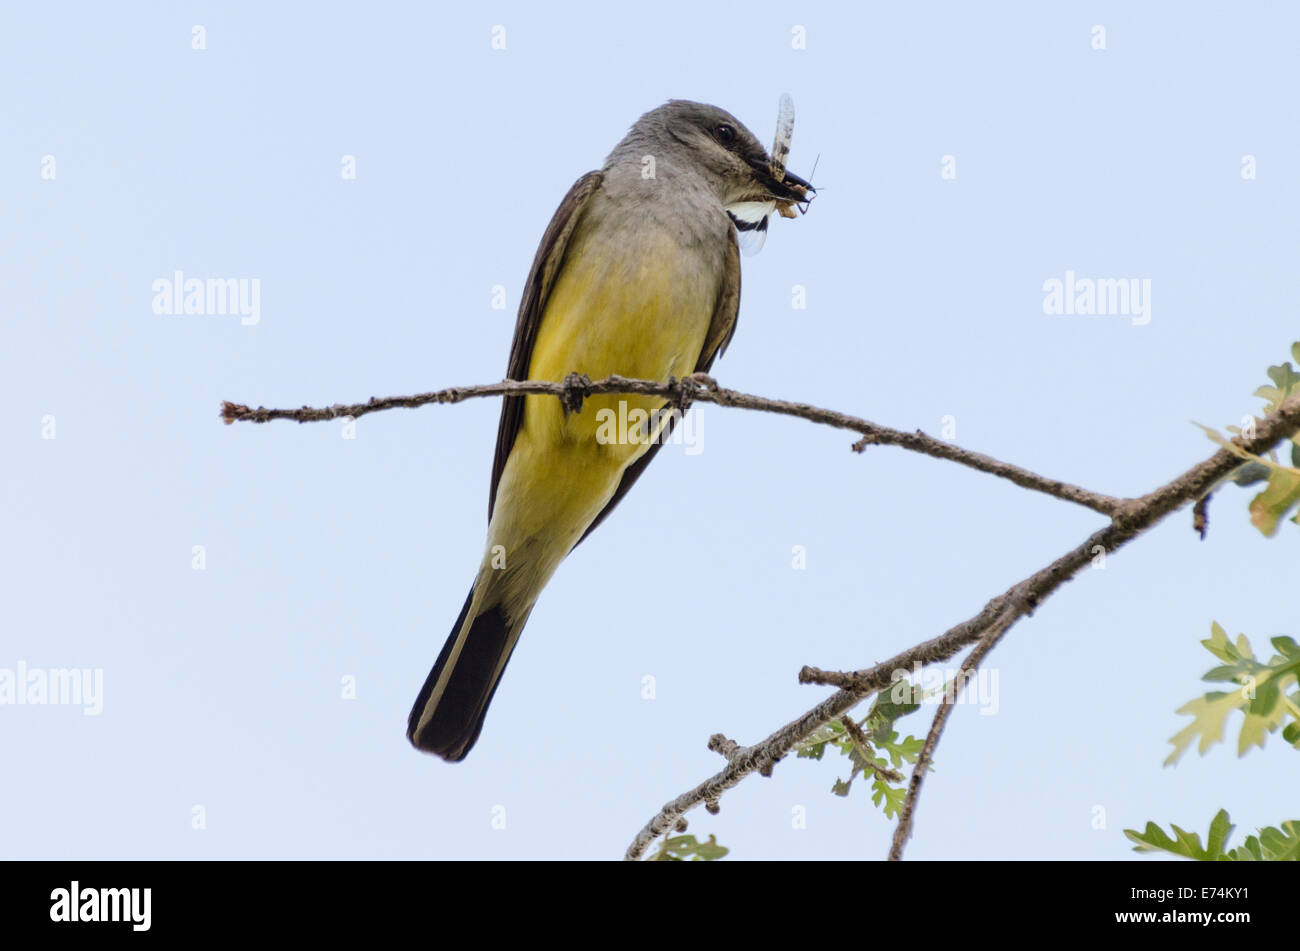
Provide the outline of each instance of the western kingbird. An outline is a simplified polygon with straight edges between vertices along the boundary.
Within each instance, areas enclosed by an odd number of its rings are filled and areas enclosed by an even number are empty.
[[[573,371],[596,379],[613,374],[656,381],[707,371],[734,333],[740,297],[739,237],[762,240],[772,210],[791,215],[791,205],[808,200],[810,183],[785,171],[779,130],[774,162],[750,131],[726,111],[707,104],[674,100],[641,116],[600,169],[584,175],[569,190],[544,233],[524,289],[507,369],[509,379],[561,381]],[[667,405],[663,398],[611,394],[589,397],[575,413],[552,395],[504,396],[491,480],[486,550],[472,589],[410,713],[407,733],[412,745],[454,762],[463,759],[478,738],[487,708],[534,603],[561,561],[621,500],[659,449],[673,417],[623,441],[598,437],[598,414],[626,401],[622,418],[644,419]]]

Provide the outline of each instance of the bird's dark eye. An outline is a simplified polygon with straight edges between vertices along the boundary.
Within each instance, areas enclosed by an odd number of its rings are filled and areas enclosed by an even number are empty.
[[[724,123],[716,126],[714,130],[714,134],[720,144],[729,147],[736,141],[736,130],[731,126]]]

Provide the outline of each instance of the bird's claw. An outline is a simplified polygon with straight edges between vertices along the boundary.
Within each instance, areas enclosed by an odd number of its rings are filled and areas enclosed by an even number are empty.
[[[579,413],[586,398],[590,396],[591,380],[588,375],[572,372],[563,379],[564,392],[561,401],[566,413]]]

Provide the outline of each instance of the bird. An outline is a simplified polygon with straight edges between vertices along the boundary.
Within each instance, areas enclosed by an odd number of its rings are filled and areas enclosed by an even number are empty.
[[[779,128],[772,158],[742,122],[720,107],[687,100],[671,100],[639,117],[598,170],[582,175],[566,194],[543,234],[524,288],[508,361],[507,378],[560,382],[576,373],[595,379],[611,375],[663,381],[707,373],[735,333],[740,299],[740,247],[761,245],[773,210],[788,218],[816,192],[809,182],[783,169],[790,131]],[[413,746],[454,763],[464,759],[480,735],[489,705],[536,600],[564,558],[611,513],[651,462],[674,420],[663,397],[608,394],[588,396],[579,408],[548,394],[503,397],[489,492],[487,543],[470,593],[410,712],[406,735]],[[599,423],[622,402],[628,419],[665,419],[621,439],[600,438]]]

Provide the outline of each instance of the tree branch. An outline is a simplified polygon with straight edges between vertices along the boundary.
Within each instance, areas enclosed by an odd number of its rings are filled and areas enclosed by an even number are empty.
[[[450,388],[411,396],[375,398],[360,404],[336,404],[323,408],[271,409],[224,402],[220,416],[227,425],[237,421],[260,423],[283,419],[304,423],[359,416],[395,408],[416,408],[430,404],[453,404],[473,398],[507,395],[551,394],[569,403],[592,395],[609,393],[660,396],[672,401],[684,411],[693,401],[794,417],[860,434],[862,438],[852,446],[859,453],[869,445],[891,445],[956,463],[1007,480],[1019,486],[1083,506],[1111,517],[1122,507],[1122,500],[1049,478],[1011,464],[958,447],[919,431],[906,432],[882,426],[854,416],[801,403],[766,398],[718,387],[713,378],[698,374],[679,380],[660,382],[624,378],[616,375],[597,381],[573,374],[564,382],[502,380],[498,383]]]
[[[916,661],[925,664],[947,659],[995,629],[999,638],[1020,618],[1028,614],[1090,562],[1099,550],[1109,554],[1153,527],[1175,509],[1200,498],[1241,463],[1237,454],[1222,448],[1208,458],[1149,494],[1121,503],[1108,525],[1039,571],[989,601],[980,612],[938,636],[873,667],[858,672],[834,674],[806,666],[799,674],[800,683],[837,683],[841,689],[755,746],[735,748],[726,768],[669,802],[639,831],[625,853],[627,859],[636,861],[656,838],[675,827],[686,812],[707,801],[715,807],[722,792],[733,787],[751,773],[775,763],[812,732],[830,720],[838,718],[869,695],[891,684],[895,671],[907,671]],[[1253,438],[1234,437],[1231,443],[1257,456],[1300,430],[1300,397],[1291,397],[1257,425]]]
[[[708,744],[728,760],[723,770],[666,804],[637,834],[624,857],[637,860],[657,837],[684,826],[684,814],[702,804],[715,813],[721,794],[754,772],[770,776],[775,763],[812,732],[894,681],[896,672],[950,658],[972,643],[980,642],[961,667],[972,671],[1006,631],[1090,562],[1098,552],[1112,553],[1186,503],[1200,500],[1241,462],[1237,454],[1225,448],[1160,488],[1138,499],[1126,500],[1094,492],[946,443],[920,432],[906,433],[840,412],[723,389],[704,373],[665,382],[629,379],[615,375],[596,381],[573,373],[563,382],[503,380],[499,383],[450,388],[406,397],[371,398],[367,403],[291,410],[256,408],[228,402],[222,403],[222,421],[266,423],[277,418],[308,422],[360,416],[387,409],[462,402],[467,399],[503,395],[554,395],[575,408],[589,395],[613,393],[662,397],[684,410],[694,401],[795,417],[862,435],[852,448],[860,453],[869,445],[893,445],[972,468],[1109,516],[1110,523],[1044,568],[989,601],[979,613],[935,637],[870,668],[854,672],[829,672],[806,666],[799,673],[799,682],[838,686],[835,693],[755,746],[743,747],[717,733]],[[1231,443],[1257,456],[1300,429],[1300,397],[1292,397],[1260,423],[1251,438],[1235,437]],[[953,703],[940,708],[914,772],[889,857],[900,858],[925,773]]]

